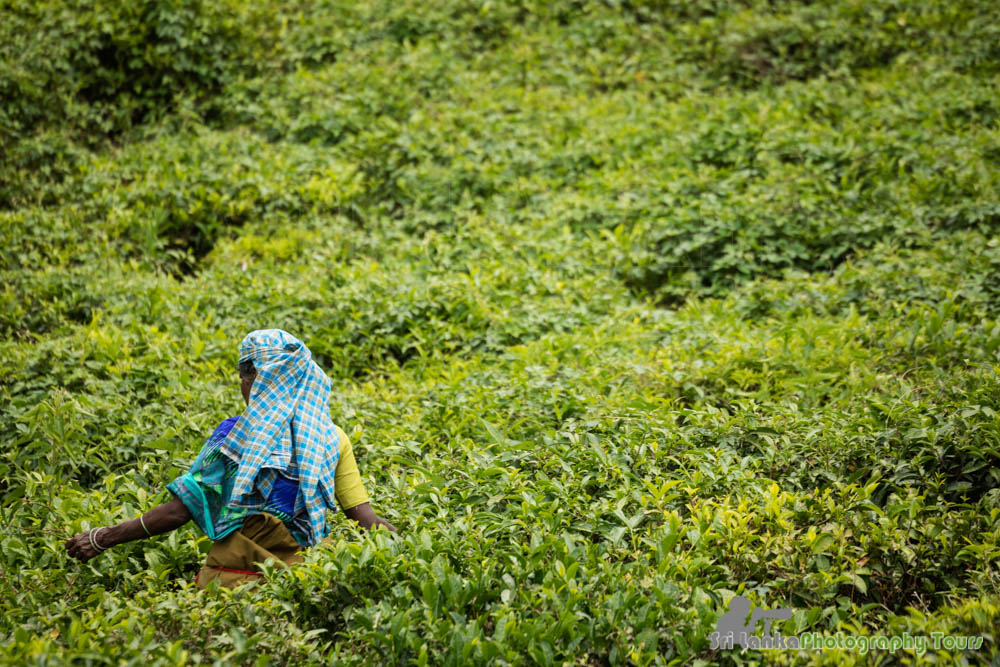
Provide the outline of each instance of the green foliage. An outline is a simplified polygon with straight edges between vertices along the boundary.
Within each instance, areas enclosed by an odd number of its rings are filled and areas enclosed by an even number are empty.
[[[997,15],[995,2],[740,1],[252,3],[187,1],[129,3],[2,3],[0,27],[0,496],[0,663],[472,664],[866,662],[872,655],[713,652],[707,638],[733,595],[796,610],[781,632],[985,635],[982,651],[940,652],[939,662],[995,661],[1000,601],[1000,338]],[[185,469],[214,425],[241,410],[234,350],[247,330],[281,326],[304,338],[335,384],[330,411],[352,438],[374,507],[402,531],[364,536],[333,516],[334,543],[252,589],[199,593],[190,582],[210,544],[192,528],[116,548],[83,566],[67,558],[61,543],[75,531],[129,519],[165,499],[164,485]]]
[[[246,71],[253,72],[263,64],[255,61],[265,53],[268,17],[237,2],[216,3],[191,0],[98,3],[88,0],[29,2],[6,0],[0,7],[4,19],[0,41],[0,93],[5,101],[0,111],[0,145],[7,184],[0,189],[0,200],[5,206],[38,196],[38,182],[66,176],[72,169],[78,149],[67,147],[66,135],[91,147],[171,110],[180,95],[198,101],[221,90],[224,84]],[[218,111],[202,102],[202,112],[208,116]]]
[[[762,82],[778,83],[809,79],[819,75],[879,67],[890,64],[897,58],[946,53],[952,44],[961,43],[964,54],[961,67],[995,69],[995,31],[985,25],[996,18],[995,9],[978,2],[927,3],[917,4],[896,0],[880,0],[875,2],[813,3],[787,3],[787,8],[764,18],[755,10],[736,11],[697,26],[705,37],[696,53],[721,76],[741,86],[755,87]]]

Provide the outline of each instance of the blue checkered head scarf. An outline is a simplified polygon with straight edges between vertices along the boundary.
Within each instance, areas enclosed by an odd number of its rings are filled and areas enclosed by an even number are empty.
[[[247,407],[222,444],[222,451],[239,464],[229,503],[242,507],[260,507],[268,496],[278,471],[299,479],[299,490],[295,505],[296,514],[303,510],[308,512],[310,545],[318,542],[327,534],[326,509],[335,509],[334,481],[339,455],[339,439],[329,413],[330,379],[312,359],[310,351],[302,341],[280,329],[254,330],[241,342],[239,361],[252,360],[257,372]]]

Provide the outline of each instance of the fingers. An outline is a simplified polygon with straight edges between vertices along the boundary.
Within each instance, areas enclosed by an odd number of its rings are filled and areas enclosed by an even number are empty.
[[[80,548],[78,542],[79,535],[77,535],[67,540],[66,545],[66,550],[70,556],[76,557],[78,553]]]
[[[75,558],[85,563],[98,554],[90,545],[87,533],[81,533],[67,540],[65,544],[68,555]]]
[[[392,532],[397,532],[395,526],[387,521],[383,518],[379,516],[376,516],[373,527],[379,527],[383,526],[387,529]]]

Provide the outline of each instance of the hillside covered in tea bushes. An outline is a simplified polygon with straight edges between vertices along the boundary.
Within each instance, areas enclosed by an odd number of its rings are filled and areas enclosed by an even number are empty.
[[[981,664],[1000,657],[1000,4],[985,0],[700,0],[330,1],[142,0],[130,2],[0,0],[0,662],[7,664],[487,664],[874,663],[916,659],[913,653],[717,651],[707,639],[733,596],[795,611],[782,633],[985,636],[980,651],[931,651],[940,663]],[[330,516],[336,543],[254,589],[201,593],[191,583],[211,543],[191,524],[167,536],[120,546],[83,565],[67,557],[62,543],[75,532],[132,518],[169,498],[164,486],[185,470],[219,421],[241,412],[236,347],[250,329],[283,328],[304,340],[333,382],[332,417],[351,436],[374,508],[401,531],[363,535],[339,514]]]

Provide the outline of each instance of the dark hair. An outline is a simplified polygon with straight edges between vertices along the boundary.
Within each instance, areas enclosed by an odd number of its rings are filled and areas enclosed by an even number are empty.
[[[256,376],[257,372],[252,360],[249,359],[239,362],[239,374],[241,379],[244,379]]]

